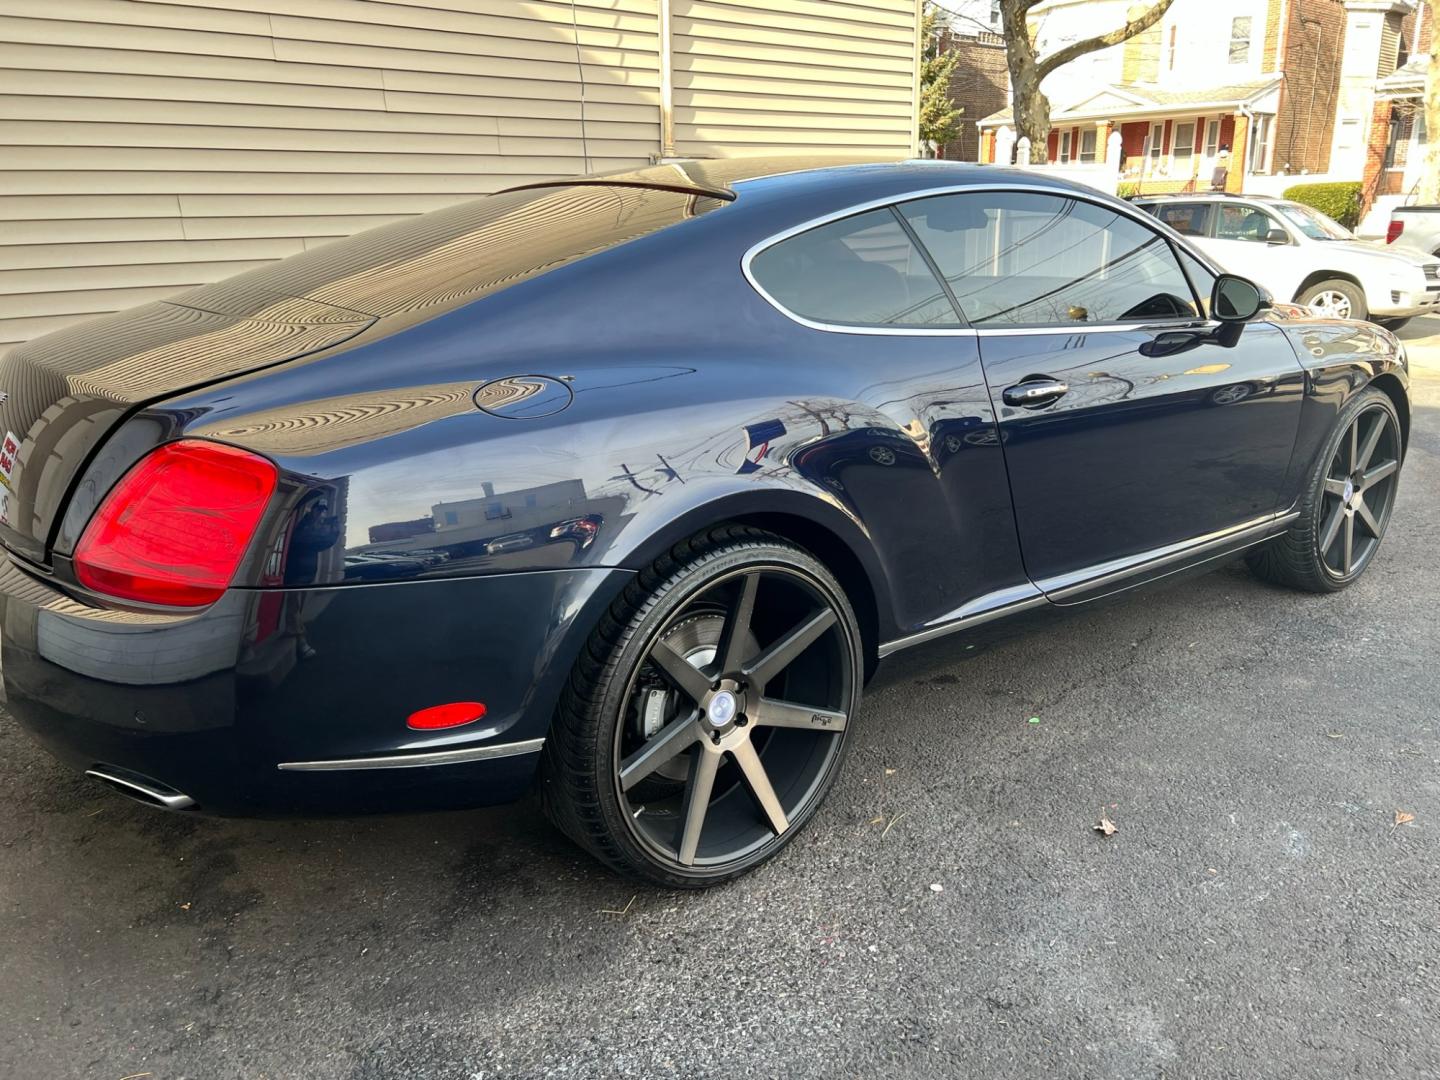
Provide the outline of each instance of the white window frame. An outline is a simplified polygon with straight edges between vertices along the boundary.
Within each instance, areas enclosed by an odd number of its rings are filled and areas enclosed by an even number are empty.
[[[1071,149],[1072,133],[1068,128],[1061,133],[1060,160],[1063,164],[1071,161]]]
[[[1164,121],[1151,123],[1149,134],[1146,138],[1146,157],[1144,175],[1148,177],[1160,174],[1164,159]]]
[[[1080,163],[1093,164],[1097,159],[1098,131],[1092,127],[1081,131],[1078,159]]]
[[[1247,152],[1245,171],[1250,174],[1260,174],[1265,171],[1270,153],[1270,141],[1273,135],[1273,115],[1265,113],[1255,113],[1249,126]]]
[[[1197,122],[1195,119],[1183,120],[1175,120],[1172,125],[1171,148],[1172,175],[1180,177],[1188,176],[1194,161],[1194,146]],[[1182,126],[1188,126],[1190,130],[1188,139],[1185,143],[1186,152],[1183,157],[1176,152],[1181,143],[1178,137]],[[1183,174],[1179,167],[1182,160],[1186,164]]]
[[[1212,162],[1218,157],[1221,123],[1219,118],[1206,120],[1206,131],[1204,149],[1205,157]]]
[[[1253,41],[1253,17],[1249,15],[1240,15],[1232,17],[1227,54],[1227,60],[1230,65],[1249,64]],[[1235,55],[1236,46],[1243,41],[1244,49],[1243,54],[1238,60]],[[1238,36],[1237,31],[1242,21],[1245,25],[1244,37]]]

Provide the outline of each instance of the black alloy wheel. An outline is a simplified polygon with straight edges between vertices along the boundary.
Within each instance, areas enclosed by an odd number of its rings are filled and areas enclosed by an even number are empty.
[[[581,661],[546,745],[541,789],[547,810],[561,828],[611,866],[670,886],[697,887],[724,881],[770,858],[810,819],[835,778],[859,695],[862,674],[857,623],[843,591],[825,567],[807,553],[756,529],[721,527],[679,547],[636,581],[592,640],[588,658],[606,657],[599,666]]]
[[[1250,567],[1261,577],[1310,591],[1329,592],[1346,587],[1360,576],[1378,551],[1395,504],[1403,455],[1403,442],[1398,416],[1387,394],[1371,387],[1347,404],[1300,508],[1300,518],[1287,533],[1249,555]]]

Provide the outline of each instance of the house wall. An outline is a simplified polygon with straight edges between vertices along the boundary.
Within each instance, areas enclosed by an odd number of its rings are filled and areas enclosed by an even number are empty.
[[[873,152],[890,156],[906,156],[913,150],[917,0],[671,0],[674,58],[676,152],[681,156],[814,150]]]
[[[977,121],[1006,107],[1009,103],[1009,82],[1003,38],[995,34],[979,34],[970,36],[956,35],[950,39],[949,47],[961,54],[950,82],[950,100],[964,111],[958,127],[958,136],[942,147],[942,156],[951,160],[976,161],[980,159]]]
[[[1285,6],[1288,24],[1282,37],[1275,28],[1277,42],[1283,42],[1283,60],[1279,68],[1285,73],[1273,142],[1273,172],[1322,173],[1329,168],[1341,69],[1335,61],[1342,51],[1345,34],[1345,10],[1337,0],[1292,0]]]
[[[5,4],[0,19],[0,349],[85,316],[129,307],[257,266],[368,227],[528,180],[642,165],[661,152],[661,0],[329,0],[51,0]],[[902,157],[913,144],[918,0],[671,0],[675,136],[679,152],[706,154],[849,148]]]

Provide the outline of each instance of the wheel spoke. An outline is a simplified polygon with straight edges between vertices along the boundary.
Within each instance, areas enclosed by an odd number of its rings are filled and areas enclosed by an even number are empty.
[[[1353,475],[1357,468],[1359,446],[1358,421],[1350,426],[1348,434],[1349,460],[1346,472]]]
[[[703,828],[716,774],[722,756],[718,752],[707,750],[702,744],[693,761],[686,790],[681,832],[678,845],[678,859],[681,864],[688,866],[693,864]]]
[[[1371,536],[1378,540],[1381,534],[1379,524],[1373,513],[1364,500],[1363,495],[1357,495],[1352,504],[1355,514],[1361,521]]]
[[[827,607],[818,611],[781,638],[749,665],[744,668],[744,673],[756,689],[762,689],[837,622],[837,616],[833,610]]]
[[[1342,523],[1346,516],[1343,504],[1337,504],[1323,526],[1319,542],[1319,548],[1322,556],[1328,554],[1335,541]]]
[[[1354,515],[1346,515],[1343,528],[1343,551],[1342,574],[1350,574],[1352,567],[1354,543]]]
[[[649,657],[674,685],[698,704],[711,689],[711,680],[664,640],[656,642]]]
[[[1389,459],[1366,470],[1363,475],[1359,488],[1363,491],[1396,472],[1399,466],[1398,460]]]
[[[755,723],[766,726],[829,731],[844,731],[848,716],[842,712],[808,706],[771,698],[761,697],[751,715]]]
[[[1377,414],[1374,424],[1360,447],[1353,471],[1359,472],[1366,469],[1387,426],[1387,420],[1385,414]],[[1355,425],[1358,436],[1359,420]]]
[[[747,739],[733,748],[731,752],[743,775],[747,784],[774,832],[778,835],[788,829],[788,820],[753,744]]]
[[[759,571],[746,574],[742,579],[734,601],[726,615],[721,637],[716,649],[716,673],[735,672],[744,660],[742,654],[751,626],[760,576]]]
[[[1345,490],[1346,481],[1343,479],[1338,479],[1327,477],[1325,481],[1325,490],[1327,494],[1335,495],[1343,499]]]
[[[687,715],[672,721],[653,736],[638,750],[622,761],[619,773],[622,790],[628,791],[637,783],[653,773],[658,768],[701,739],[703,735],[698,719],[698,710],[693,710]]]

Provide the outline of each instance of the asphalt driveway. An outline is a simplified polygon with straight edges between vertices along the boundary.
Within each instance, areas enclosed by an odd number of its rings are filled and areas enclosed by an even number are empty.
[[[1237,566],[968,650],[941,645],[903,657],[867,701],[845,774],[818,818],[785,855],[742,882],[699,896],[640,889],[598,868],[542,823],[531,805],[462,814],[300,822],[221,821],[146,811],[61,769],[0,718],[0,1076],[23,1078],[140,1078],[847,1077],[1433,1077],[1440,1074],[1440,349],[1440,318],[1407,330],[1416,370],[1415,433],[1387,546],[1360,585],[1335,598],[1304,596],[1261,585]],[[1091,828],[1103,814],[1119,828],[1107,838]]]

